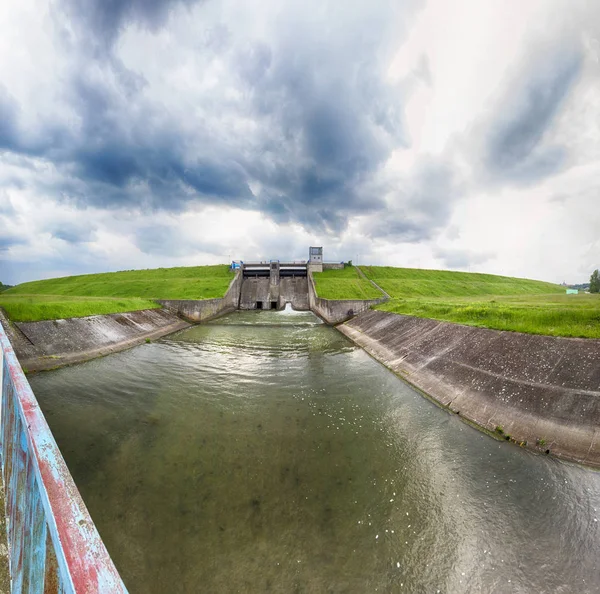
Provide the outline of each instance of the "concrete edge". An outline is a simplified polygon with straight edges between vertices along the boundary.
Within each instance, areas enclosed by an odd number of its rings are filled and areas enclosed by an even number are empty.
[[[186,321],[194,323],[198,323],[212,320],[232,312],[239,308],[240,294],[243,278],[241,270],[238,270],[229,284],[228,288],[223,297],[202,300],[168,299],[156,299],[157,303]]]
[[[331,300],[318,297],[312,271],[308,269],[308,278],[309,306],[311,311],[328,324],[334,326],[343,323],[356,316],[367,311],[372,307],[388,300],[383,294],[381,298],[368,300]]]
[[[360,276],[361,276],[366,280],[374,287],[378,290],[379,290],[381,294],[385,296],[386,300],[391,300],[392,298],[386,291],[373,280],[368,278],[358,265],[357,264],[356,268]]]
[[[167,325],[137,334],[133,337],[121,340],[95,348],[86,348],[76,351],[51,354],[41,352],[15,322],[11,322],[5,312],[0,309],[0,321],[19,357],[20,364],[28,373],[49,370],[87,361],[132,348],[149,340],[155,340],[191,326],[192,324],[211,320],[236,310],[238,304],[241,275],[239,270],[230,282],[223,298],[200,300],[155,300],[163,311],[169,311],[179,319]],[[106,314],[95,316],[87,316],[91,319],[108,318],[119,314]],[[156,310],[137,310],[143,312]],[[136,312],[121,312],[125,314]]]
[[[526,440],[512,438],[508,439],[470,416],[468,406],[456,407],[456,400],[462,400],[463,406],[466,402],[461,398],[463,390],[452,388],[457,398],[448,397],[448,394],[437,394],[430,388],[436,384],[420,377],[419,370],[408,368],[404,362],[394,365],[385,361],[394,362],[394,353],[361,331],[340,323],[336,329],[400,379],[424,397],[449,413],[458,415],[462,421],[499,441],[508,441],[539,455],[548,455],[561,461],[581,465],[594,470],[600,470],[600,458],[590,458],[594,445],[600,443],[600,428],[583,428],[590,446],[582,449],[585,453],[574,454],[562,451],[556,442],[568,441],[574,437],[576,441],[581,441],[581,435],[573,436],[573,429],[552,419],[545,419],[535,415],[525,415],[521,412],[515,411],[508,406],[504,406],[500,414],[506,415],[504,422],[497,422],[501,426],[515,426],[515,424],[529,424],[537,428],[537,434],[552,435],[553,438],[541,446]]]
[[[187,328],[193,325],[185,321],[181,320],[180,321],[158,329],[143,333],[132,338],[94,349],[87,349],[75,352],[19,359],[20,364],[26,373],[52,370],[58,368],[88,361],[126,350],[144,343],[149,340],[154,340],[174,333]]]

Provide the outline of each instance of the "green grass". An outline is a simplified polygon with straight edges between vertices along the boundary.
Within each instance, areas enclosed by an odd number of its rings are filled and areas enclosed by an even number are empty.
[[[92,315],[116,313],[157,308],[161,307],[158,303],[148,300],[136,298],[105,298],[38,295],[1,295],[0,300],[0,306],[4,309],[11,320],[17,322],[26,322],[88,316]]]
[[[318,296],[325,299],[338,299],[342,300],[359,299],[377,299],[383,296],[381,293],[359,274],[356,268],[347,266],[343,269],[337,270],[325,270],[321,273],[313,273],[313,277],[315,281],[315,286]]]
[[[233,276],[227,265],[168,268],[137,270],[66,277],[23,283],[7,291],[2,295],[15,295],[19,294],[109,297],[133,297],[151,299],[206,299],[223,297]]]
[[[565,293],[564,287],[547,282],[486,274],[401,268],[360,266],[367,277],[373,280],[393,298],[410,297],[432,297],[500,295],[511,295]]]
[[[507,296],[503,295],[483,297],[419,297],[393,299],[377,308],[385,311],[481,327],[555,336],[571,337],[600,338],[600,295],[593,295],[538,294],[534,295]]]
[[[584,294],[566,296],[564,287],[547,282],[485,274],[384,267],[364,267],[363,272],[393,297],[389,302],[376,307],[381,310],[474,326],[536,334],[571,337],[600,338],[600,296]]]
[[[227,265],[165,268],[84,275],[28,282],[4,291],[0,296],[0,305],[13,321],[32,321],[113,313],[160,307],[153,299],[206,299],[223,297],[233,277]]]

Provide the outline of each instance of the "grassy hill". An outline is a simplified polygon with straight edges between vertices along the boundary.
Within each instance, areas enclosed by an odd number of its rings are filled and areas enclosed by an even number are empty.
[[[600,338],[600,295],[565,295],[565,287],[547,282],[486,274],[386,267],[361,266],[363,273],[391,296],[391,300],[375,308],[381,310],[475,326],[529,333],[573,337]],[[354,267],[343,270],[330,270],[314,275],[318,296],[331,299],[365,299],[378,297],[378,291],[359,275]]]
[[[0,293],[0,305],[13,321],[34,321],[44,319],[55,319],[138,310],[160,307],[153,299],[205,299],[223,297],[233,276],[227,265],[212,266],[165,268],[116,272],[66,277],[24,283]]]
[[[17,322],[24,322],[81,317],[93,315],[117,313],[147,309],[160,308],[159,304],[154,301],[134,298],[101,298],[73,296],[21,295],[9,295],[3,294],[0,298],[0,305],[6,312],[11,320]]]
[[[488,274],[386,267],[361,266],[361,269],[368,278],[373,280],[393,298],[412,297],[439,297],[491,295],[513,295],[561,293],[565,292],[564,287],[546,282],[526,279],[522,279]]]
[[[390,301],[377,307],[381,310],[475,326],[537,334],[572,337],[600,338],[600,297],[595,295],[566,295],[564,287],[541,281],[484,274],[383,267],[361,267],[366,276],[374,281],[393,297]]]
[[[313,276],[315,282],[315,286],[318,296],[327,299],[376,299],[382,297],[381,293],[357,271],[355,267],[351,266],[338,270],[325,270],[321,273],[314,273]]]

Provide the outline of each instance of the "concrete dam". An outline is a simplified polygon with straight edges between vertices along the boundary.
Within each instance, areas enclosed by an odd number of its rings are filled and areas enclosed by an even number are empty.
[[[303,311],[309,310],[308,279],[308,265],[304,262],[288,262],[270,261],[272,262],[244,263],[241,270],[242,281],[238,308],[242,310],[263,309],[282,310],[288,302],[294,310]]]

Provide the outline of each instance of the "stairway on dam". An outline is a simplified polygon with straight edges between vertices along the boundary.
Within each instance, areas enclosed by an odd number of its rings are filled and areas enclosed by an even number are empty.
[[[243,279],[240,294],[239,309],[245,310],[258,309],[272,309],[276,310],[283,309],[287,303],[291,303],[292,308],[296,310],[309,310],[308,281],[307,263],[282,263],[275,261],[257,263],[244,263],[242,270]]]

